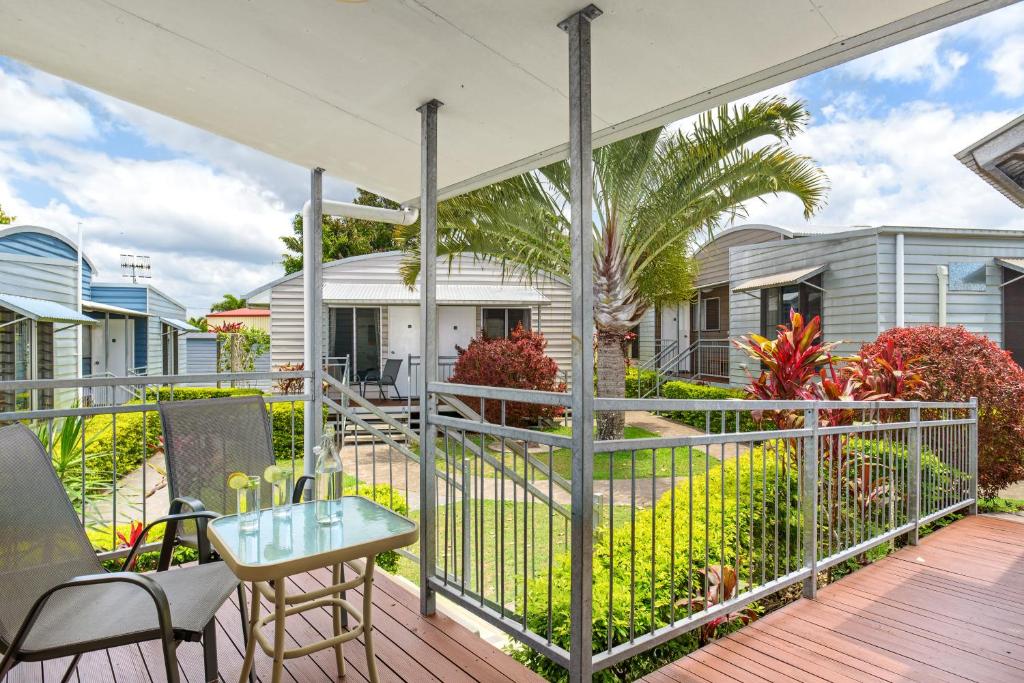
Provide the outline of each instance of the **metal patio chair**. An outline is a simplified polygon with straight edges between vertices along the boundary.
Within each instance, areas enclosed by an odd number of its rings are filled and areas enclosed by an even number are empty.
[[[73,675],[82,653],[155,639],[161,640],[167,681],[175,683],[179,680],[175,649],[178,641],[203,641],[206,680],[218,681],[215,613],[240,583],[222,562],[209,562],[211,556],[205,533],[206,520],[217,516],[209,512],[191,512],[165,517],[148,524],[146,529],[187,520],[200,526],[200,564],[157,573],[105,572],[41,442],[28,428],[18,422],[0,429],[0,561],[0,681],[19,662],[33,662],[71,656],[72,660],[64,676],[65,682]],[[146,538],[144,533],[130,550],[123,566],[130,567]],[[167,564],[173,545],[166,545]]]
[[[382,370],[369,370],[362,379],[367,384],[376,384],[380,395],[381,399],[385,399],[389,398],[389,394],[386,390],[387,386],[394,388],[397,397],[400,401],[402,398],[400,391],[397,386],[396,382],[402,363],[402,359],[388,359]]]

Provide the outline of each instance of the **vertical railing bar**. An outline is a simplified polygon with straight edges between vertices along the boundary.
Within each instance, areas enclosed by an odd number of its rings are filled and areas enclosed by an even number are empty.
[[[688,506],[687,510],[688,522],[688,551],[687,555],[688,561],[687,580],[687,592],[692,595],[693,581],[693,464],[693,445],[687,445],[688,455]],[[687,603],[687,619],[692,615],[692,603],[688,598]],[[705,549],[707,546],[706,542],[707,538],[705,534]],[[706,508],[704,518],[707,519]],[[707,457],[705,457],[705,465],[707,462]],[[708,487],[705,485],[705,493]]]
[[[609,456],[609,570],[611,575],[615,560],[614,532],[615,533],[614,514],[614,466],[615,452],[611,451]],[[613,628],[614,580],[609,580],[608,593],[607,640],[607,650],[611,650],[614,644],[613,639]]]
[[[803,513],[803,531],[804,565],[810,572],[809,578],[804,581],[803,596],[809,598],[816,598],[817,588],[817,478],[818,468],[817,464],[818,444],[818,412],[815,406],[804,411],[804,426],[812,433],[804,439],[803,484],[803,499],[801,505]]]
[[[674,445],[670,451],[670,555],[671,560],[670,569],[670,611],[669,624],[673,624],[675,620],[676,586],[676,576],[675,572],[676,566],[675,538],[676,524],[676,449]]]
[[[117,548],[117,499],[118,495],[117,476],[117,412],[112,413],[112,477],[113,481],[112,508],[112,516],[113,518],[111,531],[112,535],[112,549]]]
[[[81,439],[81,517],[83,526],[86,526],[87,492],[88,487],[87,482],[87,443],[86,438],[88,423],[88,416],[82,416]]]
[[[552,601],[553,597],[553,521],[554,507],[553,484],[554,469],[553,462],[553,446],[549,445],[548,450],[548,536],[547,581],[547,641],[550,645],[552,641],[553,619]]]
[[[636,548],[636,450],[631,448],[630,453],[631,460],[630,473],[631,492],[630,521],[630,548]],[[635,637],[636,559],[636,552],[630,554],[630,605],[629,628],[629,641],[634,643]]]
[[[651,601],[650,610],[650,632],[653,633],[656,627],[656,567],[655,563],[657,554],[657,517],[653,509],[657,500],[657,469],[656,465],[657,457],[657,450],[652,446],[651,451],[651,503],[652,507],[651,520],[651,552],[650,575],[650,597]]]

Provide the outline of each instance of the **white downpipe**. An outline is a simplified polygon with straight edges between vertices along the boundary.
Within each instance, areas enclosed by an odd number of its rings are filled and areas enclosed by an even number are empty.
[[[398,209],[391,209],[367,206],[346,202],[325,200],[322,202],[324,215],[382,222],[400,225],[410,225],[418,219],[419,209],[405,207]]]
[[[904,234],[898,233],[895,238],[895,327],[905,327],[905,257]]]
[[[948,267],[940,264],[937,268],[938,292],[938,326],[946,326],[947,322],[947,300],[948,278]]]

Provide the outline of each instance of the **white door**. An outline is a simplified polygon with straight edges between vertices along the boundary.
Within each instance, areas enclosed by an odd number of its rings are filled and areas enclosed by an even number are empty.
[[[465,349],[475,334],[476,328],[476,308],[472,306],[440,306],[438,320],[438,335],[439,369],[440,379],[447,380],[451,374],[458,347]]]
[[[665,348],[674,341],[679,342],[675,352],[666,355],[663,360],[667,362],[679,353],[686,349],[689,344],[689,307],[686,303],[678,306],[666,306],[662,308],[661,330],[662,348]],[[687,370],[685,366],[677,368],[665,368],[672,370]],[[684,361],[683,366],[688,365]]]
[[[92,375],[101,375],[109,371],[113,376],[126,376],[128,368],[133,367],[134,327],[133,321],[122,319],[111,319],[107,321],[103,321],[92,327]]]
[[[402,395],[406,396],[409,391],[408,363],[410,355],[418,356],[420,351],[420,310],[418,306],[388,306],[388,359],[402,359],[402,365],[396,383]]]

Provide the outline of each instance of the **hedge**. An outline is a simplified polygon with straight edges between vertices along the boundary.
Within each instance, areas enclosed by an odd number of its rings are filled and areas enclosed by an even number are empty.
[[[154,405],[153,409],[142,412],[116,414],[116,447],[117,473],[119,478],[137,469],[144,459],[148,446],[158,445],[162,432],[159,415]],[[90,456],[88,478],[93,481],[110,482],[113,476],[114,416],[107,414],[86,418],[86,452]],[[292,434],[291,417],[291,403],[271,403],[274,451],[278,459],[290,459]],[[247,388],[181,388],[174,391],[174,401],[257,395],[261,394],[260,390]],[[303,402],[295,402],[295,435],[297,446],[296,455],[301,456]],[[160,389],[162,400],[170,400],[169,392],[165,389]],[[140,405],[141,401],[132,401],[125,405]],[[156,400],[156,390],[152,390],[151,400]],[[143,438],[143,424],[145,420],[146,438]]]
[[[775,464],[775,450],[769,446],[763,465],[760,446],[751,458],[734,459],[708,473],[692,477],[693,504],[690,508],[690,490],[685,482],[675,490],[674,526],[672,491],[663,495],[653,508],[635,511],[635,542],[631,542],[630,523],[616,522],[613,536],[606,526],[595,533],[593,557],[593,641],[595,653],[607,648],[609,624],[609,583],[614,586],[611,619],[614,645],[629,642],[630,582],[635,588],[635,633],[642,634],[651,631],[652,554],[654,595],[654,627],[662,627],[670,622],[674,595],[677,619],[681,601],[698,595],[702,580],[698,572],[707,564],[738,565],[742,582],[749,581],[752,563],[755,582],[760,583],[761,559],[766,562],[766,576],[774,575],[774,558],[788,556],[799,562],[800,515],[796,470]],[[691,632],[650,651],[621,662],[594,676],[597,681],[632,680],[697,648],[697,633]],[[571,568],[568,553],[556,560],[552,572],[552,642],[564,648],[569,648]],[[527,620],[530,630],[546,635],[548,626],[547,577],[530,581]],[[514,657],[550,680],[565,679],[565,670],[526,646],[513,646]],[[777,533],[773,515],[777,503],[780,519]],[[735,499],[737,482],[740,488],[740,506]],[[762,505],[773,514],[761,518]],[[740,556],[736,559],[737,535],[740,539]],[[785,446],[779,445],[779,455],[785,454]],[[725,531],[724,553],[720,542]],[[674,553],[671,539],[674,527]]]
[[[262,395],[263,391],[257,388],[204,387],[178,387],[173,389],[169,387],[147,388],[147,401],[171,401],[173,392],[173,401],[219,398],[237,396]]]
[[[742,389],[703,385],[682,381],[674,380],[662,384],[660,393],[663,398],[690,400],[742,400],[748,398]],[[666,411],[661,414],[669,418],[704,431],[708,429],[707,411]],[[745,411],[740,414],[740,432],[746,432],[764,430],[773,430],[775,426],[766,421],[757,424],[749,412]],[[626,396],[636,395],[638,383],[638,370],[630,367],[626,374]],[[718,433],[722,431],[721,412],[711,414],[710,433]],[[728,412],[726,418],[725,432],[736,432],[735,412]],[[655,372],[647,370],[642,372],[644,386],[653,386]]]

